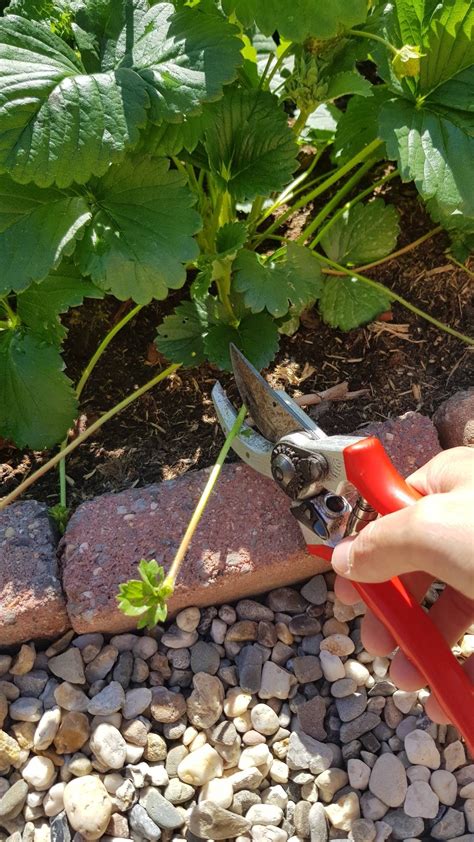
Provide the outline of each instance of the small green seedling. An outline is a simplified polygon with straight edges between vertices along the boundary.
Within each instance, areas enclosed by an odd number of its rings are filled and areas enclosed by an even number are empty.
[[[137,628],[152,628],[161,622],[165,622],[167,615],[167,600],[172,596],[174,589],[174,581],[165,575],[164,569],[154,559],[149,561],[142,559],[138,566],[138,571],[141,578],[129,580],[119,586],[118,604],[121,611],[128,616],[138,617]]]

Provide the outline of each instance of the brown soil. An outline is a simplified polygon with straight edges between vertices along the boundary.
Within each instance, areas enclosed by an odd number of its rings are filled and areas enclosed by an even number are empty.
[[[282,337],[280,352],[269,370],[272,384],[296,394],[321,391],[345,379],[351,390],[367,389],[369,393],[355,401],[326,405],[321,422],[328,432],[351,432],[368,421],[393,417],[413,409],[430,415],[445,398],[473,383],[474,357],[469,347],[395,303],[392,322],[381,321],[345,334],[323,325],[316,312],[309,313],[298,333],[291,338]],[[70,506],[98,494],[176,477],[190,469],[211,465],[223,443],[209,394],[217,377],[234,394],[231,376],[204,365],[195,369],[181,370],[133,404],[77,450],[67,462]],[[466,334],[472,333],[474,309],[472,276],[450,262],[445,252],[449,242],[442,233],[410,252],[367,273],[440,320]],[[80,427],[85,427],[122,398],[155,375],[164,364],[152,345],[157,325],[182,296],[182,292],[171,296],[166,303],[154,303],[142,311],[115,339],[99,363],[83,394]],[[124,312],[123,306],[112,299],[102,302],[91,302],[69,315],[70,329],[65,351],[68,374],[75,382],[106,332]],[[401,215],[400,248],[434,227],[421,206],[414,188],[394,180],[383,190],[385,199],[397,205]],[[0,479],[2,495],[7,493],[46,459],[47,454],[3,448],[0,452]],[[28,494],[53,505],[58,501],[57,473],[52,471],[31,488]]]

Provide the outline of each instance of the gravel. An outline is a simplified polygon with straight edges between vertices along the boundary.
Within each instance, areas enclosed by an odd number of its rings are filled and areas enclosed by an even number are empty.
[[[365,842],[474,839],[474,767],[454,727],[432,724],[422,710],[425,693],[398,691],[389,678],[390,659],[373,657],[363,649],[360,638],[361,606],[348,610],[334,595],[332,574],[318,574],[300,588],[280,588],[259,599],[242,599],[235,605],[185,609],[165,628],[146,633],[65,635],[42,652],[25,643],[17,653],[0,655],[0,842],[81,842],[86,839],[182,842],[186,839],[236,839],[240,842]],[[472,627],[465,646],[471,646]]]

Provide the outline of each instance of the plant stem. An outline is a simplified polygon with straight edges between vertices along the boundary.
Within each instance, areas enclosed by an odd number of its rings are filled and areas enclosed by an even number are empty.
[[[360,163],[364,162],[381,145],[382,141],[378,139],[375,139],[345,164],[339,168],[319,185],[315,189],[304,195],[290,208],[276,220],[272,224],[266,231],[261,234],[257,242],[257,245],[264,240],[266,236],[276,230],[296,211],[303,207],[323,193]]]
[[[468,336],[459,332],[447,325],[446,325],[411,303],[401,296],[397,294],[383,284],[358,273],[356,270],[349,269],[333,261],[319,253],[314,254],[321,261],[332,268],[338,270],[338,273],[346,276],[353,277],[387,295],[391,300],[396,301],[409,310],[434,325],[441,330],[470,345],[474,345],[474,340]]]
[[[389,181],[398,175],[398,170],[394,170],[365,189],[358,194],[337,211],[320,230],[308,247],[313,250],[325,234],[339,218],[351,208],[368,195],[372,193],[376,188],[381,186]]]
[[[314,156],[308,169],[298,175],[277,197],[272,205],[265,210],[257,222],[255,228],[257,228],[282,205],[291,200],[309,187],[315,186],[316,183],[320,183],[322,179],[326,178],[327,174],[320,175],[306,184],[302,182],[306,182],[312,172],[329,144],[324,144]]]
[[[44,464],[39,469],[29,476],[13,491],[8,495],[0,499],[0,511],[5,508],[42,476],[58,464],[60,460],[71,453],[91,435],[99,429],[109,420],[179,368],[181,364],[172,364],[149,381],[143,386],[133,392],[105,413],[73,441]]]
[[[276,58],[274,54],[270,52],[267,59],[264,69],[261,76],[259,80],[258,89],[262,89],[268,72],[272,61]]]
[[[267,79],[266,80],[266,89],[269,89],[272,80],[279,69],[284,60],[293,47],[291,42],[284,50],[278,58]]]
[[[313,219],[307,227],[303,231],[296,241],[302,245],[307,240],[334,209],[339,205],[341,201],[364,176],[370,170],[374,163],[374,159],[369,159],[348,179],[344,183],[342,187],[338,190],[331,200],[326,203],[322,209]]]
[[[175,582],[195,531],[201,518],[210,496],[221,470],[226,457],[234,439],[238,434],[244,421],[247,410],[243,404],[232,427],[227,436],[216,461],[211,471],[207,482],[196,507],[168,572],[166,578],[173,586]]]
[[[89,362],[84,370],[82,375],[76,388],[76,395],[78,400],[92,372],[100,358],[112,340],[123,327],[141,310],[144,305],[137,305],[122,318],[106,335],[91,358]]]
[[[452,254],[448,252],[448,256],[451,262],[452,262],[467,273],[470,277],[474,278],[474,272],[464,264],[460,261],[455,258]]]
[[[350,34],[356,36],[376,41],[383,44],[391,53],[397,56],[398,52],[397,48],[388,41],[382,37],[378,35],[371,33],[355,29],[348,29],[345,34]]]
[[[306,123],[308,118],[311,111],[307,109],[303,110],[302,108],[298,117],[292,127],[294,133],[298,138]]]
[[[382,258],[372,262],[355,268],[355,272],[362,272],[378,266],[409,252],[415,249],[420,245],[430,239],[443,230],[442,226],[437,226],[414,241]],[[339,276],[344,273],[328,270],[327,274],[335,275]]]

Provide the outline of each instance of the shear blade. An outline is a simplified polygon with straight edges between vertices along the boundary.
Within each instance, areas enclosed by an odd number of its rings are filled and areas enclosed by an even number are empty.
[[[243,402],[246,406],[253,420],[263,436],[275,443],[282,437],[290,433],[303,430],[312,431],[319,439],[327,436],[310,417],[285,393],[273,390],[259,373],[238,349],[235,345],[230,344],[230,354],[235,380]]]
[[[247,425],[243,424],[240,434],[233,439],[232,446],[233,450],[239,455],[241,459],[258,472],[268,477],[272,477],[271,466],[271,454],[274,446],[262,436]],[[228,398],[220,383],[216,382],[212,390],[212,397],[218,419],[223,432],[227,436],[234,424],[238,414],[235,408]]]

